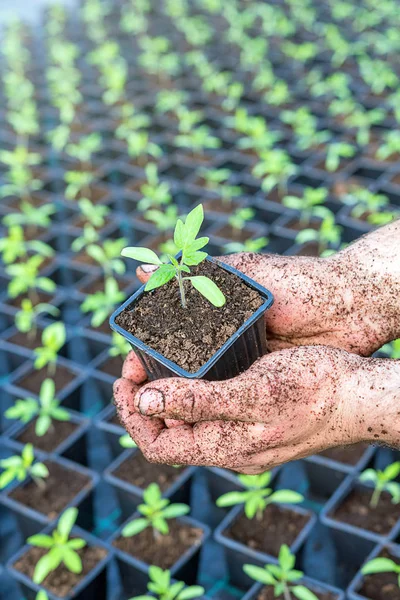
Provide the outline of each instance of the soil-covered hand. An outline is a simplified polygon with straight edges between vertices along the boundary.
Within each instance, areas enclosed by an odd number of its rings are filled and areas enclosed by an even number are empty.
[[[400,393],[400,365],[394,361],[362,358],[342,350],[321,346],[306,346],[279,351],[262,357],[245,373],[231,380],[219,382],[173,378],[151,382],[139,388],[147,377],[133,352],[127,358],[123,371],[123,377],[114,384],[115,401],[121,421],[149,461],[158,463],[220,466],[248,474],[258,473],[287,461],[300,458],[330,447],[361,441],[385,441],[392,445],[400,446],[400,423],[398,417],[398,405]]]
[[[368,357],[387,342],[400,336],[400,222],[396,222],[368,235],[332,257],[327,258],[291,257],[264,254],[242,253],[220,257],[221,261],[230,264],[273,292],[275,303],[266,313],[266,330],[269,350],[274,351],[294,346],[320,344],[333,346]],[[137,269],[137,275],[142,282],[147,281],[156,267],[145,265]]]

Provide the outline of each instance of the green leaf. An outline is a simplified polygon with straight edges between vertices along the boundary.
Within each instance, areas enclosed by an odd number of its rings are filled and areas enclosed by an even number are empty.
[[[203,587],[201,586],[193,585],[195,586],[190,586],[186,588],[179,593],[177,597],[177,600],[192,600],[199,597],[204,595],[205,591]]]
[[[399,572],[400,567],[392,560],[387,558],[377,558],[372,560],[367,563],[362,567],[361,572],[364,575],[380,573],[389,572],[393,572],[395,573]]]
[[[294,567],[295,563],[295,557],[291,552],[289,548],[286,544],[283,544],[280,549],[278,558],[280,566],[282,567],[282,569],[286,571],[290,571]]]
[[[318,600],[318,597],[312,592],[307,588],[304,586],[299,585],[291,588],[291,590],[295,597],[299,600]]]
[[[218,287],[212,280],[207,277],[203,276],[195,276],[190,278],[192,284],[195,288],[198,291],[212,304],[217,307],[221,307],[225,304],[226,300],[224,295]]]
[[[130,522],[123,528],[122,533],[122,537],[131,537],[140,533],[149,526],[149,520],[140,518],[134,520]]]
[[[49,554],[47,554],[41,558],[36,565],[34,572],[33,579],[34,583],[38,584],[42,583],[49,573],[54,570],[57,561]],[[60,564],[61,561],[61,556],[57,563]]]
[[[27,543],[31,545],[43,548],[50,548],[54,545],[54,541],[52,537],[48,535],[40,534],[35,535],[31,536],[27,539]]]
[[[163,519],[164,518],[170,519],[172,518],[176,518],[187,514],[190,512],[190,508],[188,505],[184,504],[174,503],[176,504],[171,504],[165,508],[162,512]]]
[[[384,470],[384,475],[386,480],[392,480],[396,478],[400,473],[400,461],[397,461],[387,466]]]
[[[121,255],[128,258],[131,258],[145,264],[161,265],[162,263],[155,252],[149,249],[141,247],[126,247],[121,251]]]
[[[290,490],[277,490],[268,498],[268,502],[292,504],[293,503],[299,503],[303,501],[304,497],[300,493]]]
[[[76,521],[78,514],[78,509],[74,507],[71,507],[64,512],[61,516],[58,522],[57,530],[64,539],[67,539]]]
[[[77,574],[81,573],[83,568],[81,559],[79,555],[73,550],[65,546],[63,553],[63,559],[64,563],[68,570],[72,572]]]
[[[35,425],[35,432],[38,437],[41,437],[46,434],[49,429],[51,425],[51,418],[47,415],[42,415],[38,417],[38,418]]]
[[[219,507],[228,507],[236,505],[243,504],[246,500],[247,496],[247,492],[239,492],[233,491],[235,492],[229,492],[219,497],[216,501],[216,505]]]
[[[47,467],[42,463],[35,463],[37,464],[33,465],[30,471],[32,476],[40,478],[45,478],[49,476],[49,471]]]
[[[55,383],[52,379],[46,378],[43,382],[41,386],[39,396],[42,406],[46,407],[50,406],[51,402],[54,400],[55,392]]]
[[[371,469],[367,469],[360,474],[359,479],[361,482],[365,482],[369,481],[376,482],[377,480],[377,473],[374,469],[370,468]]]
[[[264,568],[258,567],[254,565],[246,564],[243,567],[244,572],[252,579],[261,583],[265,585],[275,585],[276,581],[272,575]]]
[[[152,275],[147,283],[145,287],[145,291],[150,291],[156,288],[160,287],[168,282],[175,276],[176,270],[173,265],[167,264],[168,265],[163,265],[156,270]]]
[[[203,206],[200,204],[192,210],[186,217],[183,231],[184,247],[190,245],[196,238],[199,232],[204,219],[204,215]]]
[[[208,255],[207,254],[206,252],[196,251],[195,252],[191,251],[186,252],[185,250],[183,257],[183,259],[184,263],[190,266],[194,266],[199,264],[206,259]]]
[[[74,538],[68,541],[68,547],[74,550],[77,550],[83,548],[87,545],[87,542],[84,540],[80,538]]]
[[[264,502],[259,493],[254,493],[256,494],[250,492],[250,494],[245,504],[244,508],[245,514],[248,519],[253,519],[259,510],[264,510],[265,506]]]
[[[25,465],[26,465],[30,466],[34,460],[34,456],[33,445],[29,443],[24,446],[24,447],[22,451],[22,459]]]
[[[392,496],[392,504],[396,504],[400,503],[400,484],[396,482],[388,482],[385,486],[385,490],[389,492]]]
[[[182,220],[178,219],[175,227],[174,234],[174,242],[178,249],[182,250],[184,246],[184,225]]]
[[[202,248],[206,245],[207,245],[209,241],[209,237],[202,237],[197,239],[192,243],[190,245],[186,250],[186,254],[188,252],[194,252],[201,249]]]
[[[15,472],[11,470],[8,470],[3,472],[0,476],[0,489],[3,489],[12,482],[15,478]]]
[[[167,521],[162,517],[156,517],[158,518],[153,518],[152,523],[153,528],[160,532],[163,535],[168,535],[169,531],[169,527]]]

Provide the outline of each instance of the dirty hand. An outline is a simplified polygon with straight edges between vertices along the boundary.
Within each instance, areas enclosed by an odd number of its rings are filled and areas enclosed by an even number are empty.
[[[253,474],[262,472],[284,462],[304,457],[329,447],[362,441],[384,441],[393,446],[400,445],[400,423],[397,415],[400,392],[400,365],[395,361],[362,358],[342,350],[320,346],[308,346],[279,351],[262,357],[244,374],[224,382],[197,381],[175,378],[153,381],[139,388],[146,376],[133,351],[124,364],[123,377],[114,384],[114,398],[122,423],[150,462],[173,464],[208,465],[223,467],[244,473]]]

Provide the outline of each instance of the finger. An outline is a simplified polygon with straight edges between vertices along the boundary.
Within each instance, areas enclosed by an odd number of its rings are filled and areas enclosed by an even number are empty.
[[[135,411],[134,399],[139,387],[130,380],[131,379],[121,378],[114,382],[113,389],[113,398],[117,411],[119,419],[123,426],[126,428],[126,424],[129,420],[130,417]]]
[[[133,383],[138,384],[144,383],[147,379],[147,374],[140,360],[132,349],[127,356],[124,362],[122,370],[122,376],[123,378],[131,380]]]
[[[155,265],[144,264],[139,266],[136,270],[136,274],[139,280],[142,284],[147,283],[147,282],[153,273],[157,270],[158,266],[156,265]]]
[[[162,430],[154,441],[149,445],[142,448],[143,453],[150,462],[171,464],[213,466],[229,468],[237,468],[248,465],[252,456],[279,442],[280,436],[278,431],[273,431],[265,425],[257,423],[227,422],[222,421],[198,423],[192,427],[188,425]]]
[[[245,373],[233,379],[219,382],[214,382],[203,380],[191,380],[179,378],[170,378],[149,383],[140,389],[135,398],[135,406],[142,415],[159,417],[165,419],[176,419],[191,423],[216,420],[264,422],[268,417],[268,409],[274,405],[274,400],[279,394],[278,379],[281,375],[276,375],[273,368],[268,368],[267,357],[263,357]]]
[[[165,419],[165,423],[166,427],[171,428],[183,425],[185,424],[185,422],[181,420],[171,419]]]

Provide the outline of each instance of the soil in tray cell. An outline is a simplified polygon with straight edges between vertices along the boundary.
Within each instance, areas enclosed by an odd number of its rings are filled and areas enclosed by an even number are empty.
[[[70,421],[59,421],[53,420],[52,424],[46,434],[40,437],[36,435],[35,430],[36,419],[28,424],[21,434],[16,437],[17,441],[24,444],[31,443],[35,447],[45,452],[50,453],[56,450],[56,448],[70,436],[78,428],[77,424]]]
[[[262,589],[257,597],[257,600],[285,600],[284,596],[280,595],[276,597],[274,594],[274,589],[271,585],[270,587],[266,587]],[[338,596],[330,592],[318,592],[313,589],[309,588],[316,596],[320,600],[337,600]],[[296,584],[297,586],[297,581]]]
[[[32,480],[25,485],[18,487],[9,494],[10,498],[45,515],[50,519],[56,518],[81,490],[85,489],[90,484],[90,478],[82,473],[68,469],[55,462],[48,461],[44,463],[47,467],[49,471],[49,475],[44,481],[44,487],[40,486]]]
[[[368,444],[364,443],[355,444],[343,447],[331,448],[320,453],[320,455],[335,461],[350,465],[356,465],[363,455],[368,448]]]
[[[73,588],[77,586],[96,566],[108,554],[104,548],[87,546],[77,551],[82,561],[83,569],[81,574],[75,574],[69,571],[63,564],[58,567],[45,578],[41,585],[54,595],[61,598],[69,594]],[[42,548],[33,547],[26,553],[13,565],[15,569],[32,579],[37,562],[49,551]]]
[[[282,508],[276,505],[270,504],[265,510],[260,521],[256,518],[248,519],[243,512],[238,516],[224,533],[225,536],[238,542],[254,550],[276,556],[278,556],[282,544],[286,544],[289,546],[294,542],[308,521],[309,517],[286,508]]]
[[[172,466],[152,464],[148,462],[140,451],[136,451],[131,455],[113,472],[113,476],[126,482],[142,489],[146,489],[153,482],[157,483],[163,493],[178,479],[184,469],[180,467],[176,468]],[[120,425],[119,421],[117,424]]]
[[[364,529],[366,529],[380,535],[387,535],[400,519],[400,505],[393,504],[391,495],[386,492],[382,493],[378,506],[375,508],[370,507],[372,491],[368,489],[356,488],[344,499],[332,515],[333,519]]]
[[[259,294],[250,288],[237,276],[227,272],[213,263],[207,262],[191,269],[191,275],[205,275],[212,279],[225,295],[226,303],[222,308],[215,307],[191,286],[186,285],[187,308],[182,308],[178,285],[176,279],[163,286],[142,296],[133,307],[128,307],[116,319],[117,324],[143,341],[147,345],[190,372],[195,372],[213,356],[216,352],[262,304],[263,300]]]
[[[25,389],[34,394],[39,395],[41,386],[43,382],[49,375],[47,368],[45,368],[38,370],[33,370],[16,381],[14,382],[17,386]],[[75,374],[63,365],[57,365],[55,374],[53,378],[55,383],[56,393],[59,392],[75,379]]]
[[[159,566],[163,569],[170,569],[191,547],[200,545],[202,539],[203,533],[201,529],[180,522],[176,520],[168,520],[169,534],[165,535],[160,535],[156,540],[152,528],[148,528],[137,535],[127,538],[119,537],[112,544],[123,551],[148,564]]]

